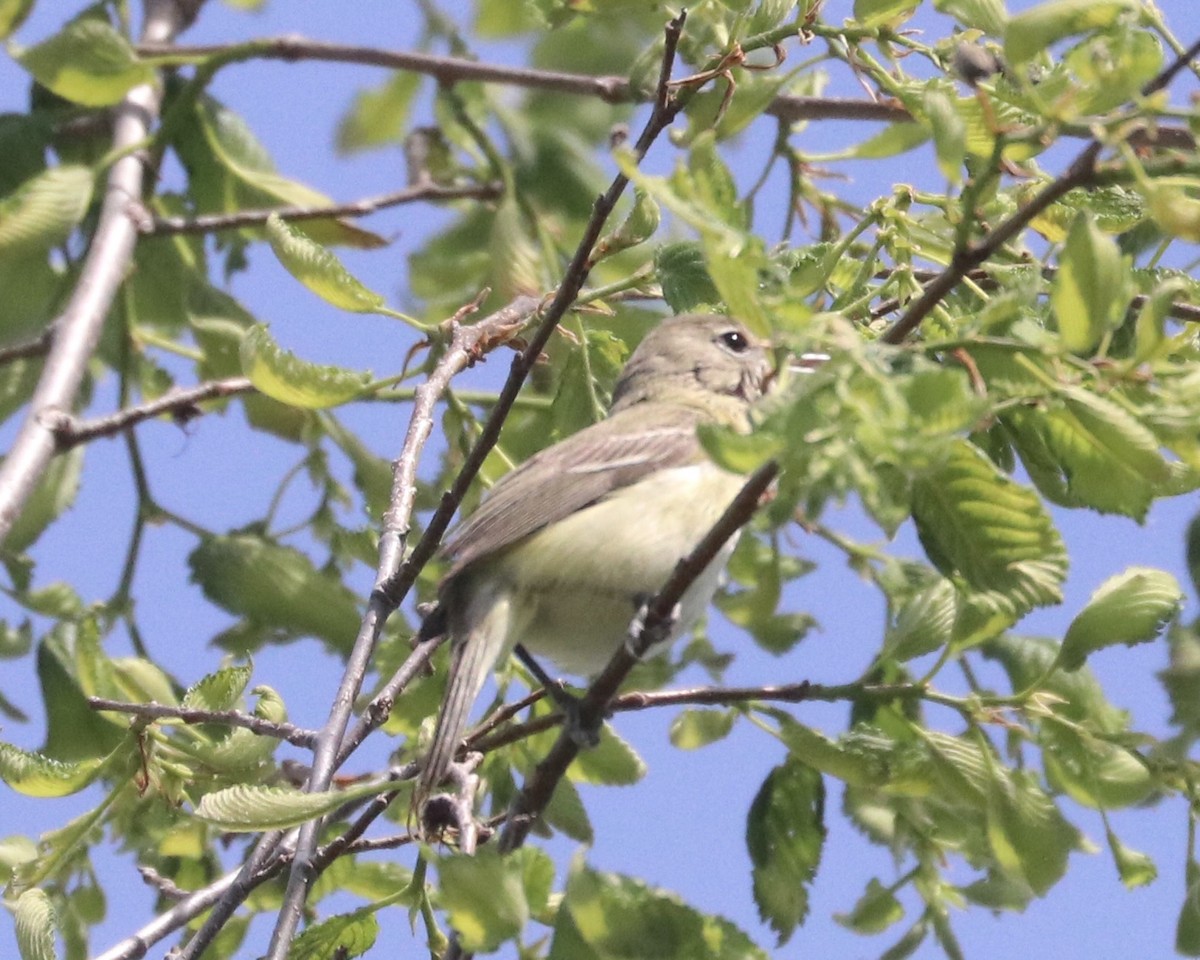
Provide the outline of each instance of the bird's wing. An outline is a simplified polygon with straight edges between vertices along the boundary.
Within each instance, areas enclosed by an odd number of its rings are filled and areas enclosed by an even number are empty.
[[[649,408],[632,407],[615,415],[603,424],[592,425],[530,459],[500,480],[477,510],[453,532],[442,551],[454,561],[447,577],[452,577],[473,562],[510,545],[636,481],[652,472],[692,463],[702,456],[695,430],[697,420],[690,416],[682,422],[678,411],[669,411],[666,417],[657,415]]]

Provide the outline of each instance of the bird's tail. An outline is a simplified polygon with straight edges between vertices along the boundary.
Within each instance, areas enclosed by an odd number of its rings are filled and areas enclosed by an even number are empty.
[[[507,588],[492,589],[479,589],[468,602],[465,616],[451,618],[451,659],[446,691],[440,708],[432,741],[425,757],[414,795],[413,808],[418,814],[448,772],[466,729],[471,709],[488,676],[505,650],[507,642],[511,602]]]

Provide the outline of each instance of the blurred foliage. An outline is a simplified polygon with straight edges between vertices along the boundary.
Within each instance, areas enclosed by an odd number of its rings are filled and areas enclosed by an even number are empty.
[[[708,429],[701,438],[715,461],[744,473],[773,458],[783,469],[776,494],[738,545],[718,608],[773,658],[793,650],[814,623],[788,586],[812,570],[788,535],[800,527],[826,540],[883,599],[887,615],[869,668],[829,695],[850,703],[844,730],[822,733],[765,699],[682,709],[671,729],[677,747],[700,750],[750,721],[786,751],[746,811],[747,885],[779,944],[798,935],[821,871],[829,817],[843,816],[896,859],[895,877],[874,879],[837,922],[865,936],[892,935],[888,958],[908,957],[928,939],[957,958],[951,907],[1018,912],[1069,876],[1070,854],[1086,846],[1078,821],[1101,825],[1119,877],[1131,889],[1154,879],[1155,863],[1120,840],[1106,814],[1198,791],[1200,624],[1181,621],[1182,588],[1166,571],[1117,568],[1057,638],[1017,632],[1031,610],[1060,604],[1070,558],[1056,523],[1069,509],[1144,519],[1153,503],[1200,487],[1200,285],[1183,269],[1200,235],[1199,107],[1171,90],[1139,93],[1182,48],[1149,0],[1049,0],[1011,16],[999,0],[857,0],[845,22],[814,0],[712,0],[690,11],[673,70],[685,116],[643,171],[627,143],[646,113],[638,104],[567,93],[554,80],[532,89],[395,72],[355,96],[333,138],[346,154],[404,146],[411,183],[503,186],[499,200],[454,200],[437,233],[408,246],[407,316],[358,281],[329,246],[371,251],[388,241],[347,217],[272,218],[200,235],[143,236],[97,352],[79,409],[87,411],[93,382],[113,376],[128,407],[178,386],[244,374],[256,389],[175,414],[245,415],[247,448],[266,435],[296,451],[260,515],[234,529],[207,529],[154,497],[137,443],[126,445],[136,481],[128,557],[95,557],[119,582],[111,597],[87,598],[34,563],[37,542],[93,480],[82,445],[58,456],[0,549],[11,610],[0,623],[0,658],[34,657],[46,713],[45,745],[35,752],[0,742],[0,775],[11,790],[38,800],[94,789],[95,808],[42,837],[0,840],[0,864],[23,958],[85,957],[106,903],[89,858],[109,842],[169,889],[197,890],[222,876],[227,832],[275,830],[331,813],[330,839],[364,800],[397,789],[390,817],[403,821],[404,786],[376,781],[304,795],[272,736],[220,721],[221,710],[278,725],[287,719],[280,694],[252,680],[251,656],[265,644],[317,639],[333,672],[354,643],[392,484],[391,457],[351,425],[359,409],[389,404],[397,419],[444,353],[443,321],[486,289],[481,311],[554,290],[614,169],[634,183],[595,251],[585,299],[550,343],[465,501],[466,510],[514,463],[602,416],[622,361],[663,311],[726,310],[774,339],[783,354],[829,353],[812,373],[782,377],[749,436]],[[249,49],[172,66],[138,56],[120,4],[97,3],[14,57],[30,75],[29,111],[0,120],[0,418],[20,418],[42,373],[38,351],[3,352],[44,334],[79,277],[102,193],[109,107],[146,78],[162,74],[163,120],[146,153],[183,171],[178,186],[146,196],[140,217],[191,217],[330,203],[326,194],[283,173],[246,121],[207,90],[213,76],[252,59]],[[743,931],[635,878],[592,868],[582,853],[563,882],[536,846],[504,858],[487,845],[474,857],[423,850],[410,867],[344,855],[320,875],[312,902],[341,889],[365,900],[361,910],[319,917],[293,946],[291,957],[362,956],[401,903],[433,952],[445,947],[439,915],[476,951],[518,942],[522,957],[763,957]],[[471,58],[476,41],[504,41],[533,69],[627,78],[635,100],[654,93],[672,4],[609,0],[479,0],[461,26],[424,1],[421,48]],[[373,374],[315,363],[289,352],[225,288],[270,251],[307,288],[346,313],[344,338],[363,311],[398,317],[403,345]],[[886,334],[931,278],[1050,187],[1088,135],[1102,146],[1095,176],[1043,208],[945,296],[900,345]],[[1087,664],[1097,650],[1149,642],[1162,645],[1173,735],[1156,738],[1111,702]],[[207,602],[227,615],[210,675],[187,686],[152,661],[142,638],[142,610]],[[861,84],[911,117],[885,125],[860,121],[850,146],[814,149],[815,122],[786,120],[786,97],[815,96],[847,66]],[[461,467],[495,398],[451,387],[436,415],[444,445],[420,467],[413,536]],[[560,785],[543,827],[586,842],[593,832],[578,784],[634,784],[645,770],[635,751],[609,728]],[[189,598],[143,596],[134,575],[146,542],[162,524],[191,538]],[[938,169],[944,192],[880,180],[875,198],[860,206],[822,174],[846,160],[879,165],[897,156]],[[501,812],[554,735],[542,731],[485,756],[481,808]],[[442,668],[406,689],[385,724],[399,757],[410,759],[441,693]],[[826,525],[830,505],[857,501],[886,537],[913,528],[925,556],[906,560]],[[719,682],[732,656],[703,635],[635,672],[637,685],[658,686],[692,663]],[[1175,948],[1200,956],[1200,862],[1191,848]],[[239,956],[249,915],[279,908],[279,888],[263,886],[204,956]],[[410,628],[397,613],[374,660],[370,693],[407,657]],[[93,711],[89,696],[203,711],[198,722]],[[16,33],[35,1],[0,2],[0,36]],[[277,505],[307,483],[304,521],[283,527]],[[1187,536],[1193,586],[1200,584],[1200,518]],[[745,175],[745,144],[772,144],[755,176]],[[803,681],[800,657],[762,681]],[[840,813],[824,806],[828,780],[845,784]],[[433,595],[437,560],[418,579],[422,600]],[[965,695],[942,682],[953,665],[968,677]],[[526,676],[506,667],[499,697]],[[0,711],[25,720],[7,689]],[[124,632],[135,655],[108,651]],[[908,31],[914,16],[942,31]]]

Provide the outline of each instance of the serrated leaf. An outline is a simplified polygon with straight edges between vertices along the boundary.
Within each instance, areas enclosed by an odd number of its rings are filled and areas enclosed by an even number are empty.
[[[582,751],[568,769],[568,776],[573,780],[597,785],[626,786],[634,784],[643,778],[646,772],[646,765],[634,749],[612,729],[611,725],[605,724],[601,730],[599,743],[593,748]]]
[[[79,488],[84,456],[84,445],[79,445],[53,459],[42,476],[32,495],[28,498],[23,509],[11,526],[0,547],[5,551],[19,553],[34,543],[49,525],[72,505]]]
[[[1048,783],[1057,791],[1062,791],[1080,804],[1094,809],[1113,810],[1140,804],[1153,794],[1157,782],[1145,762],[1130,751],[1108,740],[1090,736],[1072,724],[1059,723],[1049,718],[1041,724],[1038,738],[1043,748],[1042,757]],[[1052,694],[1054,685],[1048,685]]]
[[[345,789],[310,793],[290,787],[241,784],[206,794],[194,810],[197,817],[225,831],[244,832],[291,828],[332,812],[347,803],[394,790],[396,785],[389,783],[356,785]]]
[[[662,245],[655,253],[655,267],[657,279],[662,289],[664,299],[676,314],[686,313],[699,306],[714,304],[720,300],[720,296],[708,272],[703,251],[697,242],[678,242]]]
[[[99,758],[75,762],[65,762],[52,759],[42,754],[26,751],[9,744],[0,742],[0,779],[21,794],[34,797],[61,797],[77,793],[92,782],[102,762]]]
[[[289,946],[286,960],[327,960],[334,957],[345,960],[364,955],[375,943],[379,930],[378,921],[373,910],[366,908],[348,914],[333,916],[306,928]]]
[[[181,703],[181,708],[214,711],[228,710],[236,706],[253,672],[253,665],[249,663],[221,669],[209,674],[193,685],[186,691]]]
[[[1136,0],[1054,0],[1038,5],[1010,18],[1004,32],[1005,55],[1011,64],[1020,64],[1043,52],[1060,39],[1078,33],[1111,26],[1124,12],[1135,10],[1137,6]]]
[[[953,441],[943,466],[917,479],[913,489],[913,514],[919,536],[931,560],[947,577],[958,578],[974,590],[1003,597],[1017,616],[1037,606],[1059,602],[1068,559],[1060,537],[1036,495],[1001,473],[987,457],[966,441]]]
[[[1073,620],[1066,633],[1058,659],[1059,666],[1067,670],[1075,670],[1082,666],[1091,652],[1116,644],[1135,645],[1156,638],[1177,614],[1183,602],[1184,595],[1176,579],[1166,571],[1141,567],[1133,567],[1105,581],[1093,594],[1085,607]]]
[[[44,86],[63,98],[87,106],[110,106],[118,103],[132,87],[153,81],[155,74],[153,68],[140,62],[128,41],[103,19],[86,16],[70,22],[58,33],[32,48],[13,50],[13,57]]]
[[[27,890],[17,899],[13,912],[18,951],[22,960],[56,960],[55,938],[56,914],[50,899],[43,890],[35,888]]]
[[[912,595],[899,607],[893,624],[889,626],[886,636],[887,652],[896,660],[905,661],[942,648],[951,642],[957,609],[957,593],[949,580],[939,578],[936,582]]]
[[[319,572],[307,557],[298,551],[249,535],[205,538],[188,558],[192,579],[212,602],[257,624],[299,635],[310,634],[324,640],[335,649],[348,650],[357,632],[359,618],[357,598],[332,574]]]
[[[548,960],[579,960],[582,956],[596,960],[626,960],[636,957],[658,960],[765,960],[765,956],[741,930],[722,917],[700,913],[671,894],[629,877],[592,870],[575,861],[563,900],[557,913]]]
[[[1064,345],[1073,352],[1087,355],[1098,345],[1102,337],[1116,328],[1122,321],[1129,297],[1129,264],[1113,240],[1100,231],[1089,214],[1079,214],[1071,227],[1051,288],[1050,301]]]
[[[669,733],[670,742],[679,749],[693,750],[721,740],[729,734],[738,715],[737,711],[729,709],[689,709],[683,711],[672,720]]]
[[[94,174],[90,168],[74,165],[64,165],[45,170],[23,183],[14,193],[0,201],[0,255],[11,256],[27,253],[43,253],[64,242],[83,218],[91,202]]]
[[[240,356],[243,372],[260,392],[284,404],[305,409],[326,409],[346,403],[359,397],[372,380],[371,374],[307,362],[279,346],[271,336],[266,324],[256,324],[247,331],[241,343]]]
[[[803,921],[809,909],[808,888],[816,874],[826,833],[824,822],[824,785],[820,772],[790,757],[785,763],[774,768],[764,781],[749,810],[746,831],[746,843],[753,867],[753,891],[760,917],[778,934],[778,945],[782,946]]]
[[[266,224],[267,236],[273,251],[285,269],[310,290],[335,307],[352,312],[385,314],[395,316],[395,312],[385,307],[383,297],[371,291],[349,273],[337,257],[301,230],[290,225],[276,214],[268,216]]]

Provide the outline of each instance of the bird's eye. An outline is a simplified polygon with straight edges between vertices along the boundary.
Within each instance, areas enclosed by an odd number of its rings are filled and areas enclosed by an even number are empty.
[[[738,354],[743,353],[749,349],[751,345],[749,340],[743,332],[736,330],[731,330],[722,334],[719,338],[723,344],[733,352]]]

